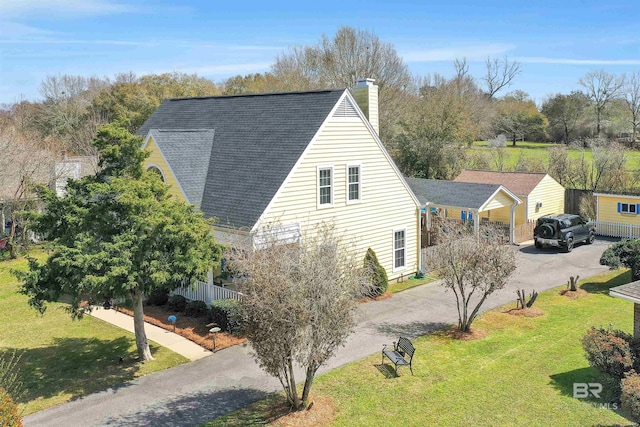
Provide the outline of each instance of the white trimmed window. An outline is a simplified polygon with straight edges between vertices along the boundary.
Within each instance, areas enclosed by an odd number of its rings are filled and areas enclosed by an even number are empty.
[[[402,269],[406,267],[406,228],[396,229],[393,232],[393,249],[394,259],[393,264],[394,270]]]
[[[324,207],[333,206],[333,166],[327,167],[318,167],[318,202],[319,206]]]
[[[360,165],[347,165],[347,203],[351,203],[360,201],[361,197],[361,169]]]
[[[639,206],[635,204],[625,203],[618,202],[618,212],[620,213],[639,214]]]
[[[165,177],[163,172],[162,171],[158,166],[154,165],[150,165],[147,169],[147,171],[158,174],[160,177],[162,181],[166,183]]]

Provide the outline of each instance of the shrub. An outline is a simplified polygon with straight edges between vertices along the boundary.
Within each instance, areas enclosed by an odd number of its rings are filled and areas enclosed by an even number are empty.
[[[18,410],[17,405],[13,400],[7,391],[0,387],[0,425],[3,427],[22,427],[22,423],[19,414]]]
[[[241,333],[244,325],[244,318],[241,306],[239,301],[234,299],[222,299],[220,300],[216,300],[211,303],[211,308],[209,311],[210,320],[218,326],[224,331],[234,334]]]
[[[206,316],[208,313],[207,305],[204,301],[190,301],[187,305],[185,309],[185,315],[188,316],[195,317]]]
[[[388,277],[385,269],[380,264],[374,251],[370,247],[365,254],[364,263],[364,268],[369,271],[372,277],[372,288],[370,296],[378,296],[384,294],[388,288]]]
[[[169,291],[166,289],[154,289],[149,296],[147,300],[147,304],[157,306],[162,306],[168,303],[169,297]]]
[[[186,298],[180,295],[174,295],[169,298],[168,303],[168,308],[176,312],[184,312],[188,303]]]
[[[640,376],[633,371],[630,371],[621,381],[621,402],[623,410],[630,416],[633,421],[638,422],[640,421]]]
[[[622,378],[624,373],[632,369],[633,363],[630,344],[632,340],[631,336],[619,330],[609,331],[602,329],[596,329],[592,327],[582,338],[582,345],[586,353],[586,357],[592,367],[617,378]]]

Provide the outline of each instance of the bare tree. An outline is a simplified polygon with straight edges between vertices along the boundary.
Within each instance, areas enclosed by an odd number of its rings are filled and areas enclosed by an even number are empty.
[[[497,92],[506,87],[510,86],[515,78],[521,71],[521,64],[516,61],[510,61],[506,55],[502,58],[493,58],[487,57],[485,64],[485,76],[481,79],[485,85],[485,92],[489,98],[493,98]]]
[[[459,58],[454,59],[455,78],[459,80],[465,79],[465,78],[469,77],[468,75],[469,71],[469,67],[466,56],[461,59]]]
[[[9,247],[12,258],[17,255],[17,246],[26,242],[27,227],[23,217],[23,211],[31,204],[35,203],[35,195],[32,190],[34,184],[46,184],[50,182],[54,168],[55,149],[51,147],[47,149],[42,147],[43,141],[35,141],[27,137],[11,126],[0,127],[0,180],[0,203],[2,224],[0,232],[4,230],[4,220],[6,212],[11,225],[9,235]]]
[[[625,101],[630,113],[632,129],[632,141],[635,142],[638,129],[640,122],[640,72],[635,72],[628,77],[623,88],[623,92]]]
[[[588,72],[586,75],[579,79],[578,83],[586,89],[586,92],[593,104],[596,115],[596,135],[600,135],[601,131],[601,125],[607,105],[614,99],[619,96],[621,90],[624,84],[624,75],[617,76],[602,69],[600,70]]]
[[[355,325],[354,314],[357,299],[371,292],[372,287],[370,275],[363,269],[360,257],[355,258],[353,248],[336,235],[331,224],[320,224],[308,231],[302,244],[280,244],[276,233],[273,238],[264,238],[270,235],[268,230],[260,234],[264,237],[259,250],[246,246],[237,246],[230,253],[230,267],[244,278],[239,286],[245,296],[241,304],[246,318],[246,333],[253,348],[256,360],[267,373],[279,379],[285,391],[288,402],[295,411],[304,408],[307,404],[311,387],[317,370],[343,345]],[[305,369],[305,379],[302,396],[298,395],[295,374],[295,364]]]
[[[488,240],[480,239],[471,232],[465,230],[464,226],[452,226],[456,229],[440,233],[444,238],[433,250],[428,262],[436,275],[442,279],[442,285],[453,291],[456,300],[458,315],[458,329],[462,332],[470,332],[472,324],[487,298],[496,291],[504,288],[510,275],[516,270],[515,249],[507,245],[501,244],[492,239]],[[451,228],[452,224],[448,222],[446,226]]]
[[[379,87],[380,129],[383,141],[389,140],[393,127],[402,113],[407,97],[407,89],[411,84],[411,77],[408,68],[392,44],[383,42],[378,36],[371,32],[344,26],[339,29],[333,37],[323,36],[318,44],[307,46],[294,46],[285,53],[278,56],[272,68],[272,74],[288,90],[300,90],[353,87],[357,79],[366,77],[375,79]]]

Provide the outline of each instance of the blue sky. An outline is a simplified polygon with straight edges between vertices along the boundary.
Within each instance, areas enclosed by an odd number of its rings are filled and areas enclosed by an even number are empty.
[[[511,89],[523,89],[539,102],[548,94],[578,89],[577,80],[588,71],[600,68],[616,73],[629,73],[640,69],[640,11],[633,1],[558,0],[554,1],[472,1],[326,1],[320,2],[255,1],[75,0],[0,0],[0,103],[39,99],[39,83],[46,75],[67,74],[110,76],[116,73],[132,71],[138,74],[177,71],[193,73],[219,81],[232,75],[266,71],[276,56],[290,46],[316,43],[322,34],[333,35],[340,26],[346,25],[375,32],[383,41],[393,43],[414,74],[422,75],[435,72],[450,76],[453,58],[467,56],[473,75],[480,76],[485,56],[507,56],[522,62],[522,72]]]

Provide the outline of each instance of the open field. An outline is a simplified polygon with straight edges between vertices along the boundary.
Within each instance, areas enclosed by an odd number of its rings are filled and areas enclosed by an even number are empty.
[[[541,161],[546,165],[549,157],[548,148],[558,144],[531,142],[517,142],[516,147],[512,147],[509,141],[505,150],[505,166],[508,170],[512,170],[520,156],[524,156],[530,159],[537,159]],[[627,150],[627,156],[628,160],[627,169],[632,170],[636,170],[640,169],[640,151],[636,150]],[[491,152],[487,145],[487,141],[476,141],[469,150],[474,150],[480,152]],[[569,156],[573,158],[579,158],[582,154],[580,150],[576,149],[569,149]],[[585,153],[586,158],[591,161],[592,159],[591,151],[587,150]]]
[[[26,296],[17,293],[19,285],[9,270],[26,268],[27,260],[0,261],[0,323],[3,329],[0,335],[0,353],[11,353],[15,350],[18,355],[22,354],[20,365],[20,376],[27,394],[19,400],[26,415],[64,402],[77,397],[120,384],[131,379],[186,362],[187,359],[167,349],[152,344],[152,352],[156,360],[139,365],[135,360],[137,356],[134,335],[89,316],[73,322],[60,304],[50,304],[42,317],[28,305]],[[37,257],[44,260],[44,255],[40,253]],[[119,364],[120,356],[125,359]]]
[[[543,310],[546,315],[536,318],[513,316],[504,312],[516,304],[485,313],[474,324],[475,328],[485,331],[487,337],[474,341],[457,341],[440,332],[415,339],[414,376],[401,367],[400,377],[394,377],[389,365],[380,365],[380,355],[374,355],[319,376],[312,393],[333,402],[336,419],[330,424],[339,426],[392,425],[476,426],[495,425],[547,426],[630,425],[629,421],[617,412],[598,406],[601,401],[572,398],[573,382],[598,382],[600,376],[586,361],[579,340],[591,326],[611,325],[628,332],[632,331],[633,303],[608,297],[608,288],[629,282],[631,274],[620,269],[581,281],[581,286],[589,294],[577,300],[558,295],[559,288],[541,293],[535,306]],[[268,401],[263,401],[212,422],[208,426],[231,426],[263,423],[274,416],[268,404],[277,401],[277,396]]]

